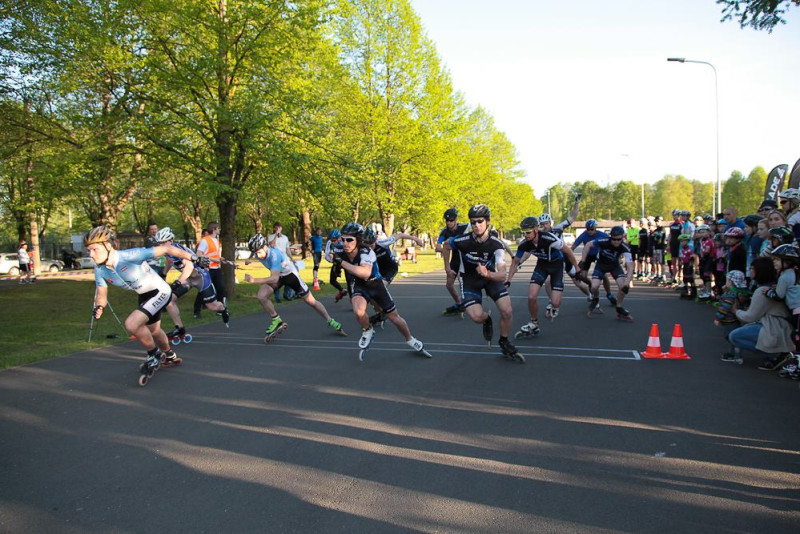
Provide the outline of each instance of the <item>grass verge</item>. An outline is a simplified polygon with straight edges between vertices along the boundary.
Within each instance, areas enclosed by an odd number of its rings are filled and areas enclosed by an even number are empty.
[[[128,336],[108,309],[95,325],[91,343],[88,342],[94,289],[94,281],[58,278],[54,279],[41,279],[34,285],[21,285],[14,281],[0,282],[0,309],[6,310],[4,324],[0,331],[0,369],[128,341]],[[228,304],[233,320],[242,315],[264,312],[255,297],[259,286],[243,282],[245,272],[257,277],[267,276],[268,271],[259,264],[245,265],[238,261],[236,295]],[[109,300],[122,323],[136,306],[137,294],[114,287],[109,289]],[[219,320],[217,316],[205,309],[201,319],[193,319],[192,309],[196,291],[191,291],[178,302],[186,328]],[[403,262],[399,271],[412,275],[442,268],[442,262],[431,252],[419,255],[418,263]],[[312,262],[308,259],[301,275],[310,286],[313,279]],[[320,291],[313,294],[321,297],[332,296],[336,291],[325,282]],[[328,282],[330,267],[324,260],[319,273],[321,281]],[[174,326],[165,312],[162,316],[162,325],[166,331]],[[297,300],[277,304],[281,306],[296,305]],[[173,272],[167,277],[170,282],[178,275]],[[345,286],[343,275],[339,280]]]

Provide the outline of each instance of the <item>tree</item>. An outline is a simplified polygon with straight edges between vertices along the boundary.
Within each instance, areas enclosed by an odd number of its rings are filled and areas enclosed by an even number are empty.
[[[682,209],[687,210],[694,206],[694,188],[689,180],[681,175],[667,175],[654,184],[655,190],[652,203],[652,211],[665,217],[672,212],[673,209]]]
[[[717,4],[723,4],[723,15],[721,22],[733,19],[739,22],[741,29],[750,26],[757,30],[766,30],[769,34],[779,24],[786,24],[783,16],[792,5],[799,6],[800,0],[717,0]]]
[[[749,174],[746,179],[740,171],[733,171],[729,179],[725,181],[723,188],[722,201],[722,205],[721,209],[728,206],[732,206],[737,208],[738,213],[743,214],[756,213],[759,206],[763,198],[767,175],[766,171],[761,167],[756,167]]]

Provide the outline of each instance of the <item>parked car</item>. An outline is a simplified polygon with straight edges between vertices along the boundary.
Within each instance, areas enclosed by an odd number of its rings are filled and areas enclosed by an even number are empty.
[[[93,269],[96,265],[92,258],[88,256],[77,257],[77,261],[81,269]]]
[[[237,247],[235,250],[235,260],[245,260],[251,258],[251,251],[246,247]]]
[[[572,246],[572,245],[575,241],[576,238],[574,234],[568,232],[564,232],[562,236],[563,243],[568,246]]]
[[[8,275],[15,276],[19,274],[19,263],[17,253],[3,253],[0,257],[0,275]],[[42,258],[40,263],[42,272],[57,272],[63,269],[63,263],[59,260],[57,260]]]

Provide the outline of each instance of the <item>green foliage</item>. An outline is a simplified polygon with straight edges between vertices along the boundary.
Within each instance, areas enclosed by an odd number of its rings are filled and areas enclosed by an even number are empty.
[[[800,0],[717,0],[717,4],[721,4],[723,8],[722,22],[734,19],[739,23],[741,28],[751,27],[757,30],[766,30],[769,34],[778,24],[785,24],[784,15],[791,5],[800,6]]]

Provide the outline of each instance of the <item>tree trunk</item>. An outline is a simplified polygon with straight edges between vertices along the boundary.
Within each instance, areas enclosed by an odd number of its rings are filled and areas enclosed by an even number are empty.
[[[217,198],[217,203],[220,219],[220,243],[222,252],[222,256],[231,261],[235,261],[236,237],[235,229],[236,219],[236,197],[229,193],[225,193]],[[234,299],[236,290],[235,283],[235,271],[232,265],[222,264],[225,286],[227,293],[229,299]]]
[[[308,257],[310,252],[308,246],[309,241],[312,234],[311,221],[310,213],[305,202],[301,197],[300,204],[302,209],[300,218],[301,228],[302,250],[302,254],[303,258]]]
[[[38,220],[36,214],[35,183],[33,175],[34,164],[33,151],[33,141],[30,137],[30,128],[26,128],[27,145],[26,174],[27,203],[27,216],[31,234],[29,250],[32,252],[31,257],[33,264],[34,274],[39,275],[41,268],[41,261]],[[26,122],[30,109],[30,105],[27,99],[25,103],[26,113]]]

